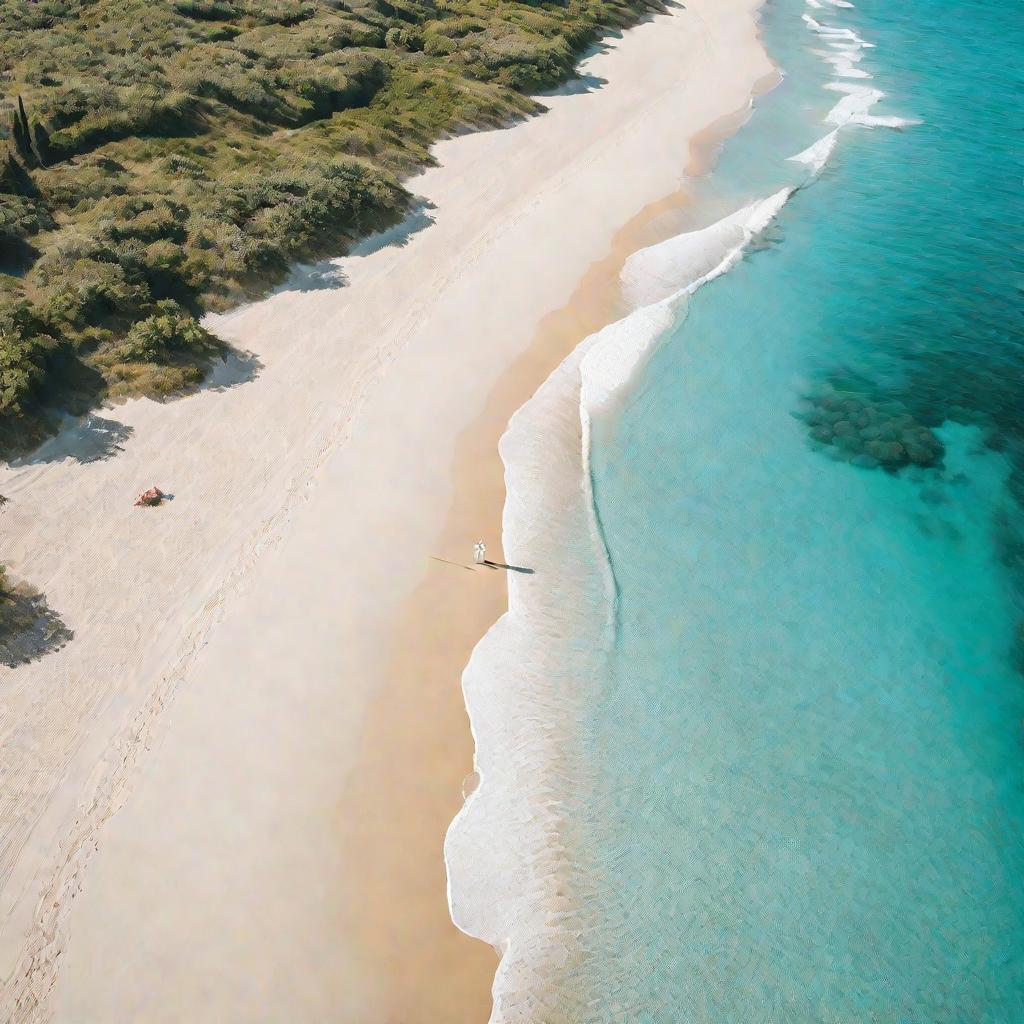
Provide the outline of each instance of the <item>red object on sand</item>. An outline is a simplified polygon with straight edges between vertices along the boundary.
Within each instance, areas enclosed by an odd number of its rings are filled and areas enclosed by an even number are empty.
[[[159,488],[154,486],[142,493],[135,503],[135,506],[158,506],[166,495]]]

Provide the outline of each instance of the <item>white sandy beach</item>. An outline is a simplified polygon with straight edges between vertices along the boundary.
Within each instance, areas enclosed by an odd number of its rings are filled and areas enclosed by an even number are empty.
[[[544,317],[566,305],[590,266],[607,255],[617,231],[645,207],[679,189],[696,134],[747,104],[753,87],[773,70],[755,34],[756,0],[692,0],[631,30],[584,63],[586,90],[570,89],[545,101],[551,110],[514,128],[460,137],[436,146],[438,165],[409,184],[429,205],[400,244],[373,246],[302,276],[272,297],[214,321],[213,329],[252,356],[217,379],[224,385],[164,406],[142,400],[100,411],[88,426],[54,440],[28,465],[1,469],[3,557],[14,574],[39,586],[76,636],[63,650],[0,676],[0,1019],[74,1024],[338,1021],[383,1024],[483,1019],[494,955],[418,905],[443,908],[442,823],[460,803],[456,780],[471,770],[468,723],[457,709],[468,622],[478,633],[502,610],[504,579],[430,562],[431,554],[466,561],[478,534],[500,551],[495,462],[486,461],[478,506],[457,504],[475,469],[464,461],[466,432],[485,419],[496,388],[523,401],[565,353],[527,359]],[[85,464],[69,455],[99,448],[104,420],[121,424],[119,450]],[[176,496],[159,510],[132,508],[134,496],[154,483]],[[400,763],[424,791],[387,782]],[[433,857],[425,874],[408,866]]]

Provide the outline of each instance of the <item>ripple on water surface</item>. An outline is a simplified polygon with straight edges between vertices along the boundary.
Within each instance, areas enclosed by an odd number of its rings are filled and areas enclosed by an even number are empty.
[[[790,75],[724,153],[717,188],[732,185],[738,207],[794,178],[793,152],[816,178],[792,197],[768,235],[732,272],[701,290],[621,405],[594,429],[593,472],[597,507],[618,585],[617,638],[610,668],[597,679],[582,735],[593,778],[580,800],[586,953],[568,986],[603,994],[590,1013],[595,1020],[986,1022],[1024,1022],[1024,510],[1024,339],[1021,316],[1020,70],[1024,19],[1012,3],[863,2],[855,10],[819,2],[797,40],[798,5],[778,1],[766,9],[766,42]]]

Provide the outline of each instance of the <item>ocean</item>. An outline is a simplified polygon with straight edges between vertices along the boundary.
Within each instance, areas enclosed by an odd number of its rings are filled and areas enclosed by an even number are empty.
[[[762,10],[762,38],[784,77],[723,148],[714,173],[698,183],[691,231],[629,259],[622,288],[637,312],[590,340],[561,373],[581,378],[586,521],[560,550],[568,581],[542,613],[514,590],[510,598],[550,648],[535,674],[553,694],[538,708],[560,765],[531,796],[557,854],[538,875],[558,874],[555,890],[531,880],[519,895],[521,932],[499,978],[496,1020],[741,1024],[1017,1024],[1024,1021],[1024,85],[1024,7],[1008,1],[770,0]],[[525,440],[551,410],[557,379],[514,422],[502,450],[509,467],[512,541],[525,517],[514,495],[518,473],[539,473],[542,444]],[[515,676],[515,641],[504,637],[502,662],[482,643],[475,668]],[[521,752],[522,789],[541,750]]]

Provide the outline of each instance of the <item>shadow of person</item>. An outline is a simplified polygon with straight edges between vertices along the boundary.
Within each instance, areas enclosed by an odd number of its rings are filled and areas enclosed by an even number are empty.
[[[484,560],[481,564],[496,570],[501,569],[530,575],[535,574],[535,570],[531,568],[501,563],[497,563],[490,560]]]

